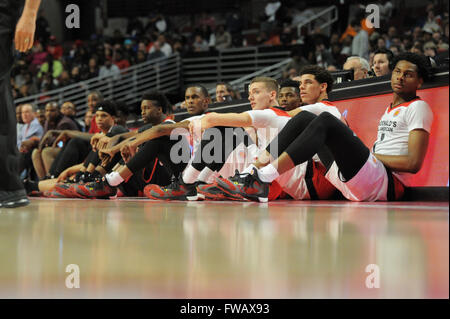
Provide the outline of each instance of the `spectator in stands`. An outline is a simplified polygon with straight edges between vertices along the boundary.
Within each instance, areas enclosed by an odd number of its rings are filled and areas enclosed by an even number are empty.
[[[55,60],[59,60],[62,58],[63,54],[63,47],[59,44],[57,43],[56,38],[53,34],[51,37],[50,35],[50,40],[48,45],[46,49],[47,52],[52,55]]]
[[[300,88],[299,90],[300,82],[289,79],[282,82],[280,86],[280,90],[278,96],[278,102],[280,106],[286,111],[290,111],[302,105],[302,102],[300,94]]]
[[[29,175],[31,173],[32,163],[31,156],[31,152],[37,145],[39,141],[43,134],[43,129],[36,117],[36,106],[29,104],[23,104],[21,111],[22,119],[24,123],[18,136],[17,145],[20,152],[19,171],[23,172],[26,168]]]
[[[38,108],[36,111],[36,116],[41,126],[44,127],[45,125],[46,120],[45,113],[45,109],[43,108]]]
[[[31,104],[23,104],[21,108],[21,114],[23,125],[21,130],[19,133],[17,141],[17,145],[20,151],[23,142],[27,141],[33,137],[41,138],[43,133],[43,129],[36,117],[36,107]],[[25,142],[26,146],[30,143],[26,143]]]
[[[117,65],[113,64],[110,59],[107,59],[104,65],[100,67],[99,76],[99,77],[103,77],[116,76],[120,75],[120,70]]]
[[[161,51],[160,44],[157,40],[153,45],[151,49],[151,53],[149,53],[147,58],[149,61],[157,59],[165,58],[166,56],[166,54],[165,53]]]
[[[146,51],[140,50],[138,50],[136,56],[137,56],[136,61],[137,64],[139,64],[147,61],[147,56],[145,52]]]
[[[351,24],[352,28],[356,31],[356,35],[353,39],[352,44],[352,48],[351,53],[353,56],[357,56],[361,57],[365,59],[369,59],[369,37],[367,31],[362,28],[360,22],[357,20],[353,20]]]
[[[23,104],[19,104],[16,108],[16,123],[17,121],[16,128],[17,136],[18,136],[24,123],[22,119],[21,113],[22,105]]]
[[[244,22],[241,14],[238,8],[236,8],[227,16],[226,21],[226,29],[230,34],[232,38],[232,46],[235,47],[241,47],[243,39],[242,35],[242,31],[244,26]]]
[[[292,59],[288,64],[285,69],[284,72],[284,78],[288,78],[288,76],[287,72],[292,69],[295,69],[295,73],[299,75],[301,68],[302,70],[303,66],[310,64],[309,63],[304,56],[303,57],[302,51],[300,48],[296,47],[297,48],[292,49],[290,54]]]
[[[200,34],[195,35],[195,39],[193,44],[193,48],[194,52],[204,52],[209,51],[209,47],[207,42],[203,38]]]
[[[48,54],[48,52],[44,51],[42,44],[38,42],[36,42],[32,49],[32,53],[28,57],[30,61],[30,71],[33,72],[37,71],[40,67],[46,60],[46,58]]]
[[[441,32],[441,26],[439,25],[437,17],[436,17],[434,9],[429,9],[427,13],[427,19],[425,24],[423,25],[422,30],[427,32],[431,31],[431,33],[436,32]]]
[[[61,105],[60,112],[62,115],[66,116],[72,120],[77,126],[78,130],[82,131],[82,127],[75,117],[76,115],[76,107],[72,102],[68,101],[66,101]]]
[[[366,59],[356,56],[352,56],[348,58],[347,59],[343,67],[344,70],[352,70],[354,71],[353,80],[358,80],[363,79],[368,77],[368,73],[370,68],[368,61]]]
[[[89,110],[87,110],[84,117],[83,121],[84,125],[82,131],[84,132],[88,132],[90,130],[91,122],[93,121],[94,115],[93,111]]]
[[[219,25],[216,30],[211,36],[209,45],[214,47],[218,50],[225,49],[231,47],[232,40],[230,34],[227,30],[226,32],[225,29],[224,25]]]
[[[425,56],[430,57],[434,59],[436,56],[437,52],[437,48],[436,44],[432,41],[428,41],[430,42],[425,43],[423,47],[423,51]]]
[[[233,89],[233,88],[229,83],[225,82],[220,82],[216,84],[216,102],[222,102],[229,101],[241,98],[239,92]]]
[[[375,74],[375,76],[381,76],[386,75],[391,73],[390,70],[390,63],[391,63],[393,59],[393,55],[392,51],[385,49],[379,49],[374,52],[374,55],[372,68]]]
[[[415,53],[419,55],[423,55],[422,46],[422,45],[419,41],[419,43],[414,44],[412,48],[411,47],[410,52]]]
[[[400,52],[399,47],[394,45],[391,45],[389,50],[392,52],[393,56],[395,56],[399,54]]]
[[[384,38],[383,37],[379,37],[377,41],[377,49],[386,49],[386,42]]]
[[[58,83],[59,87],[63,87],[71,84],[74,83],[71,78],[68,71],[66,70],[64,70],[61,74],[58,80]]]
[[[320,39],[316,41],[315,60],[315,64],[321,67],[326,69],[328,65],[333,65],[335,62],[330,52],[325,48],[325,44]]]
[[[44,62],[41,66],[40,70],[38,73],[38,78],[40,78],[44,77],[45,80],[45,75],[47,74],[49,75],[51,79],[53,79],[57,80],[59,76],[60,76],[64,69],[62,63],[58,60],[53,58],[53,55],[49,54],[48,54],[46,58],[46,62]]]
[[[118,50],[115,52],[114,59],[114,64],[121,70],[125,69],[129,67],[130,67],[130,63],[126,57],[125,58],[122,50]]]
[[[349,35],[345,37],[342,42],[343,43],[341,53],[341,55],[346,56],[346,57],[351,56],[352,44],[352,37]]]
[[[54,136],[51,130],[78,130],[78,127],[73,119],[60,113],[60,111],[56,102],[48,102],[45,107],[45,114],[46,120],[44,128],[44,135],[39,142],[39,147],[33,150],[32,155],[32,162],[38,178],[42,179],[47,175],[52,163],[61,149],[58,147],[52,147]]]
[[[158,36],[157,42],[159,43],[160,50],[164,53],[166,57],[170,56],[172,53],[172,48],[170,44],[166,42],[166,37],[162,34]],[[155,50],[154,46],[152,46],[149,51],[148,53],[150,54],[154,52]]]
[[[96,77],[100,76],[99,75],[99,68],[97,63],[97,59],[94,57],[93,57],[89,59],[89,60],[88,79]]]

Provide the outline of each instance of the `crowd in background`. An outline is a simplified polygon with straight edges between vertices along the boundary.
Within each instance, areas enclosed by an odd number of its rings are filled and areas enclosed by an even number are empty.
[[[304,31],[299,35],[295,26],[311,17],[315,13],[303,4],[291,1],[269,1],[265,5],[264,12],[260,12],[257,27],[260,31],[256,37],[243,35],[243,30],[250,24],[245,19],[245,13],[235,10],[227,15],[224,23],[218,23],[214,15],[204,12],[195,19],[195,24],[181,30],[172,23],[170,17],[152,13],[146,26],[137,18],[129,19],[127,28],[123,30],[115,30],[110,38],[97,33],[87,41],[78,40],[68,43],[59,43],[49,30],[48,21],[41,14],[37,21],[36,40],[31,52],[19,56],[12,71],[11,78],[14,98],[26,97],[99,76],[120,74],[121,70],[135,64],[158,58],[164,58],[176,51],[182,55],[198,52],[250,45],[292,45],[292,61],[285,70],[285,78],[296,76],[303,65],[315,64],[333,71],[343,69],[354,69],[354,80],[377,75],[375,70],[384,64],[389,57],[404,51],[422,53],[432,58],[432,63],[442,64],[448,56],[449,37],[448,16],[448,8],[437,7],[432,1],[426,4],[423,16],[415,21],[413,25],[398,27],[395,22],[400,13],[389,1],[384,0],[379,3],[380,11],[380,28],[375,28],[369,25],[366,19],[365,5],[361,5],[358,12],[353,12],[346,29],[339,32],[338,28],[327,37],[317,26],[310,34]],[[375,59],[377,52],[384,52]],[[359,59],[347,59],[357,55]],[[378,74],[382,75],[382,71],[378,70]]]

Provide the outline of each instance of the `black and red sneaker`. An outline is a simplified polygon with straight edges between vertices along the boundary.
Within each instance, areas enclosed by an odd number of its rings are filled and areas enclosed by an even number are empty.
[[[78,184],[70,183],[66,183],[62,182],[64,183],[59,183],[54,186],[50,193],[47,193],[48,196],[54,198],[79,198],[79,197],[74,188],[75,184],[76,186]]]
[[[237,170],[234,176],[227,179],[220,178],[216,178],[217,186],[222,190],[228,194],[232,196],[241,196],[250,200],[254,201],[263,202],[267,202],[268,198],[270,183],[266,183],[261,181],[259,177],[256,169],[254,168],[251,174],[240,174]]]
[[[171,185],[166,186],[162,186],[154,184],[150,184],[144,187],[144,195],[148,198],[156,200],[172,200],[195,201],[204,199],[203,195],[199,195],[197,192],[196,183],[189,184],[185,184],[181,177],[173,178]]]
[[[99,179],[101,180],[96,179],[95,181],[89,182],[82,184],[78,184],[74,185],[75,192],[81,197],[85,198],[98,199],[107,199],[112,196],[115,196],[117,192],[117,188],[109,185],[105,178]]]
[[[217,182],[213,182],[215,183],[208,184],[204,183],[200,184],[198,184],[197,188],[197,192],[205,197],[206,200],[221,201],[227,200],[240,201],[247,201],[247,199],[240,195],[231,195],[225,192],[221,189],[218,187]]]

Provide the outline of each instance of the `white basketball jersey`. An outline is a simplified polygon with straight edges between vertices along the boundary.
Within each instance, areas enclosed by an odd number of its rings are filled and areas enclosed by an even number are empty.
[[[408,155],[408,141],[410,131],[417,129],[422,129],[430,133],[433,119],[433,114],[429,105],[424,101],[417,97],[416,99],[401,104],[392,108],[388,107],[380,120],[378,128],[377,140],[374,144],[372,150],[373,154],[390,155]],[[406,173],[394,173],[404,185],[408,186],[408,180],[414,174]]]

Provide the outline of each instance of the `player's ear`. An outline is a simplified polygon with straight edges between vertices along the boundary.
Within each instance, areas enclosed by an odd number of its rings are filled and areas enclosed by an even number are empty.
[[[423,78],[419,77],[418,83],[419,81],[417,89],[421,88],[422,85],[424,81]]]
[[[320,88],[321,92],[326,92],[328,85],[325,81],[324,83],[322,83],[320,84]]]

